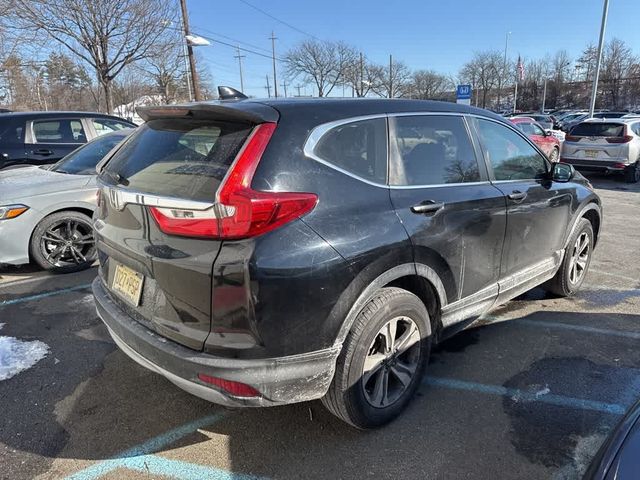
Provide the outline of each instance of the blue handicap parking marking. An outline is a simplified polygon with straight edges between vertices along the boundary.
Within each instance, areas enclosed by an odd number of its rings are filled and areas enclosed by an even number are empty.
[[[32,295],[3,301],[0,301],[0,307],[23,303],[50,297],[73,292],[91,288],[91,284],[83,284],[77,286],[56,290],[39,294]]]

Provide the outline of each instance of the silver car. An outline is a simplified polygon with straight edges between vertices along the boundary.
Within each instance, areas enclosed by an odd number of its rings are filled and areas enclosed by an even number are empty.
[[[0,172],[0,264],[20,265],[33,261],[43,268],[59,272],[77,271],[89,267],[96,259],[91,220],[96,204],[96,164],[129,135],[134,129],[125,129],[104,135],[88,143],[65,157],[56,164],[42,167],[28,166]]]
[[[566,137],[562,148],[561,161],[574,165],[575,169],[608,172],[616,172],[624,174],[626,181],[632,183],[640,181],[640,118],[618,119],[590,119],[576,125]]]

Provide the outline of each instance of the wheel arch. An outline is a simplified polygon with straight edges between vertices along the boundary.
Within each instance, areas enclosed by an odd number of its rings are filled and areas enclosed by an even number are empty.
[[[564,246],[566,247],[568,242],[578,225],[580,219],[585,218],[591,223],[594,233],[594,248],[597,244],[599,239],[599,235],[602,223],[602,209],[597,199],[593,198],[577,210],[565,236]]]
[[[391,286],[402,288],[418,296],[425,305],[431,318],[432,333],[437,333],[440,327],[440,311],[447,303],[446,291],[442,281],[434,269],[424,264],[406,263],[391,268],[383,272],[371,280],[366,285],[353,300],[346,316],[340,325],[334,345],[339,346],[344,342],[358,314],[366,304],[380,288]]]

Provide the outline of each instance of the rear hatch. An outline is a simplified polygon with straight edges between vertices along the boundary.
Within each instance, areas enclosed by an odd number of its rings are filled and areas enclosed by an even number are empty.
[[[634,138],[628,134],[625,124],[617,122],[584,122],[575,126],[565,138],[565,142],[563,146],[563,157],[574,159],[593,161],[606,161],[623,162],[627,160],[628,154],[628,143]]]
[[[196,350],[201,350],[210,329],[212,293],[212,268],[223,241],[211,234],[210,221],[215,220],[219,207],[216,203],[216,193],[238,154],[262,118],[219,107],[209,111],[195,111],[196,106],[146,112],[147,121],[115,154],[104,167],[100,176],[99,206],[95,221],[101,277],[113,300],[134,319],[160,334]]]

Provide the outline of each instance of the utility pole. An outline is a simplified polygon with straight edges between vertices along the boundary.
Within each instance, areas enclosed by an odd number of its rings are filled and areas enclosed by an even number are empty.
[[[245,58],[246,56],[240,54],[240,48],[241,47],[237,46],[237,55],[234,56],[234,58],[237,58],[239,63],[240,83],[240,88],[241,92],[244,92],[243,77],[242,58]]]
[[[274,32],[272,30],[272,34],[270,38],[272,42],[272,60],[273,66],[274,88],[274,95],[277,99],[278,95],[277,86],[276,67],[275,48],[275,40],[278,38],[274,36]]]
[[[266,84],[265,88],[267,91],[269,99],[270,97],[271,99],[271,89],[269,81],[269,78],[267,74],[266,77]]]
[[[393,86],[392,67],[392,56],[390,53],[389,58],[389,93],[388,98],[393,98]]]
[[[294,87],[297,89],[297,96],[300,97],[301,95],[301,88],[304,86],[300,84],[298,84]]]
[[[284,96],[286,99],[287,95],[287,86],[290,84],[288,84],[285,79],[281,85],[283,87],[284,91]]]
[[[202,101],[196,67],[195,56],[194,58],[193,48],[185,38],[187,45],[187,54],[189,61],[191,76],[193,90],[193,94],[195,101]],[[185,37],[190,34],[187,9],[186,0],[180,0],[183,25],[183,32]]]
[[[608,13],[609,0],[604,0],[602,19],[600,33],[598,49],[596,61],[595,72],[592,88],[591,98],[589,112],[589,117],[593,117],[595,106],[598,86],[600,67],[604,42],[605,32]]]

